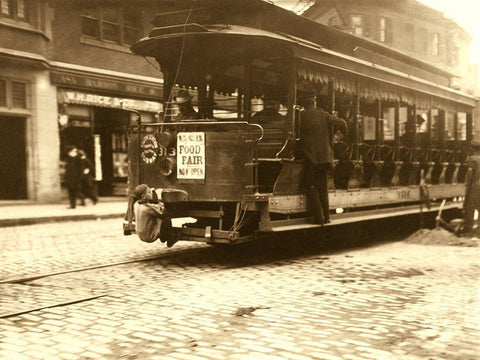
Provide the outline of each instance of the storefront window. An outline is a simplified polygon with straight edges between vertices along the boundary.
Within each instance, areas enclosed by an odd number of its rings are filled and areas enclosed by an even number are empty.
[[[117,132],[112,134],[112,142],[113,178],[126,178],[128,174],[127,146],[127,137],[126,132]]]

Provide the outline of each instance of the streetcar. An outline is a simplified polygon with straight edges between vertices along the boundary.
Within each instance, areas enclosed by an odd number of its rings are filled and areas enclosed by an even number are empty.
[[[141,118],[129,129],[129,192],[142,183],[164,190],[162,196],[168,215],[174,219],[189,219],[174,228],[180,240],[205,242],[211,244],[236,244],[254,240],[264,235],[419,213],[421,209],[434,212],[442,201],[446,201],[445,208],[461,208],[465,190],[466,160],[472,135],[473,112],[476,104],[475,98],[450,87],[453,74],[371,41],[316,23],[264,1],[211,0],[207,1],[165,2],[166,12],[155,16],[151,33],[130,48],[135,53],[158,61],[164,80],[163,112],[155,122],[143,122]],[[332,146],[335,158],[328,180],[331,223],[322,226],[313,222],[302,183],[304,161],[296,156],[302,110],[300,98],[315,93],[319,107],[348,121],[348,132],[334,131]],[[178,89],[187,89],[191,94],[200,118],[176,122],[176,108],[173,98]],[[133,200],[130,196],[124,224],[124,234],[134,233]],[[281,116],[274,119],[257,115],[270,101]]]

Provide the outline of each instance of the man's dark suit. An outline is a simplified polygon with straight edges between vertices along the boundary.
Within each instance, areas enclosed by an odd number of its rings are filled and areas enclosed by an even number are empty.
[[[301,112],[300,136],[299,147],[303,156],[307,161],[305,168],[304,180],[307,192],[307,199],[314,215],[315,221],[321,224],[329,222],[329,206],[327,176],[333,160],[333,153],[331,145],[332,137],[333,125],[339,125],[345,127],[345,121],[333,117],[329,114],[319,109],[312,108]]]

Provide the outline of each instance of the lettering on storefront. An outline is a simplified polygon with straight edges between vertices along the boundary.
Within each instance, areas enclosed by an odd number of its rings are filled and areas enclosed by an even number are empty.
[[[161,99],[162,93],[160,86],[146,86],[128,83],[120,81],[112,81],[76,75],[57,73],[51,73],[51,80],[53,84],[62,85],[74,86],[92,89],[108,90],[130,94],[150,96]]]
[[[201,132],[184,133],[180,132],[177,136],[177,179],[205,179],[205,133]]]
[[[156,112],[162,111],[163,107],[161,103],[150,101],[139,100],[92,94],[74,91],[58,91],[59,103],[66,103],[105,107],[123,109],[131,109],[139,111]]]

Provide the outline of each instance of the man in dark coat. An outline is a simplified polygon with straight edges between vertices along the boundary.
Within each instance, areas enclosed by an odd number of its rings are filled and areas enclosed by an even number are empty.
[[[475,140],[471,144],[474,153],[467,159],[468,170],[466,180],[466,191],[464,203],[464,231],[469,232],[473,231],[474,217],[475,210],[480,211],[480,142]]]
[[[82,171],[82,167],[81,160],[78,153],[78,149],[74,146],[68,146],[67,149],[67,153],[65,173],[65,185],[68,191],[70,205],[69,209],[74,209],[76,206],[76,199],[81,187]]]
[[[86,155],[85,151],[79,149],[78,153],[81,160],[82,175],[81,184],[81,196],[82,194],[81,203],[83,205],[85,205],[85,198],[90,198],[94,205],[98,202],[98,198],[93,180],[93,168],[91,162]]]
[[[320,109],[316,109],[316,99],[313,97],[308,97],[303,100],[305,111],[301,112],[300,125],[300,139],[299,144],[301,156],[306,159],[306,163],[304,171],[304,181],[306,188],[307,202],[313,213],[315,222],[321,224],[330,222],[329,217],[329,206],[327,177],[333,160],[332,141],[332,133],[334,125],[347,129],[345,120],[335,117]]]
[[[191,101],[193,96],[189,94],[188,90],[182,89],[178,91],[178,95],[173,98],[178,107],[180,112],[176,117],[174,121],[180,121],[200,119],[199,115],[193,108]]]

